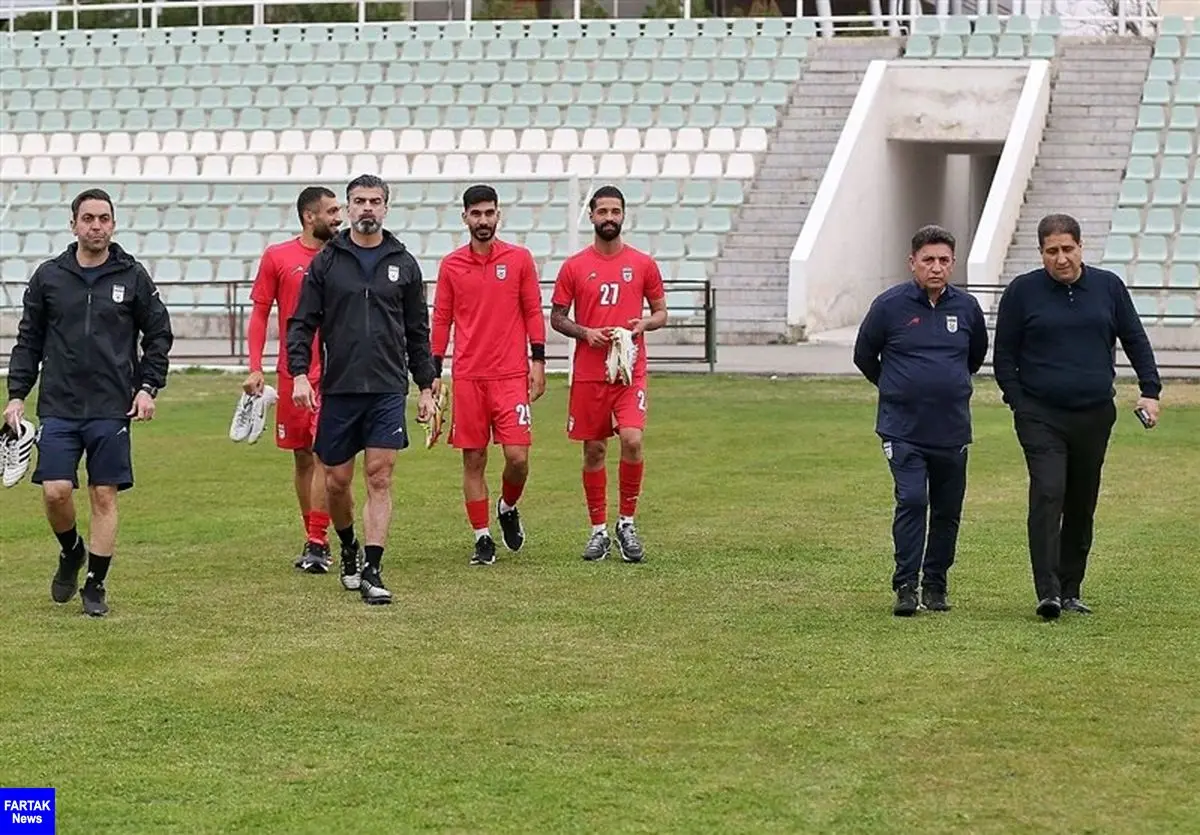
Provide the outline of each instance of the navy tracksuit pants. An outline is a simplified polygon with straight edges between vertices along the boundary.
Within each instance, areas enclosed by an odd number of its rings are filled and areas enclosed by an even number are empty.
[[[896,505],[893,526],[895,556],[894,591],[906,585],[916,586],[920,584],[931,590],[946,591],[947,574],[954,561],[959,527],[966,486],[967,447],[934,448],[892,440],[882,442],[894,481]]]

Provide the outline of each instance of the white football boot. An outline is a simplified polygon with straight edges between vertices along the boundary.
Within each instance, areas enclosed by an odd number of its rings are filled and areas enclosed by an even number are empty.
[[[6,423],[0,430],[0,470],[2,470],[2,483],[5,488],[11,488],[21,481],[28,470],[36,437],[36,430],[30,422],[22,420],[19,425],[19,429],[16,433]]]
[[[624,328],[614,328],[606,361],[606,378],[609,383],[620,383],[626,385],[632,384],[633,370],[636,357],[636,347],[634,343],[632,332]]]
[[[265,429],[267,409],[278,401],[278,393],[272,386],[266,385],[261,394],[253,398],[250,430],[245,442],[255,444]]]

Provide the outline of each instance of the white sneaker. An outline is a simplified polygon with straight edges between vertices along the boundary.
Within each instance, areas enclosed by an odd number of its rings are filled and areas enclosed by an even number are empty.
[[[276,403],[278,399],[277,391],[273,387],[264,385],[263,393],[253,398],[254,402],[252,406],[250,431],[246,439],[247,444],[255,444],[264,430],[266,422],[266,416],[268,407]]]
[[[632,384],[633,370],[636,358],[636,348],[633,338],[632,332],[624,328],[614,328],[608,355],[606,359],[606,378],[609,383],[620,383],[626,385]]]
[[[36,430],[30,422],[22,420],[19,426],[19,431],[15,432],[5,423],[0,430],[0,470],[2,470],[2,483],[5,488],[11,488],[21,481],[28,470],[36,437]]]

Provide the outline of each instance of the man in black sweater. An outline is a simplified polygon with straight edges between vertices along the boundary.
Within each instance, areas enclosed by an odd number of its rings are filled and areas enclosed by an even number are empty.
[[[1093,537],[1093,522],[1106,450],[1117,412],[1114,402],[1114,348],[1118,338],[1136,373],[1141,395],[1137,402],[1152,427],[1158,420],[1161,383],[1152,348],[1123,281],[1114,273],[1083,264],[1079,221],[1066,214],[1044,216],[1038,227],[1038,243],[1045,267],[1013,278],[1000,299],[994,341],[994,373],[1006,403],[1013,409],[1016,433],[1025,455],[1030,478],[1028,524],[1028,542],[1038,602],[1037,614],[1046,619],[1057,618],[1063,609],[1085,614],[1091,611],[1081,600],[1081,586]]]

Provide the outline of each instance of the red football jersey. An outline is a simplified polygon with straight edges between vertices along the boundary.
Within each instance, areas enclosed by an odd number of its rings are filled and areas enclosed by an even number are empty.
[[[289,318],[293,315],[298,305],[305,272],[319,249],[309,249],[298,237],[289,241],[270,246],[264,251],[251,293],[251,300],[257,304],[271,305],[277,303],[280,346],[277,367],[278,373],[287,376],[287,357],[286,336]],[[314,339],[312,365],[308,376],[310,380],[320,378],[320,366],[319,335]]]
[[[452,374],[455,379],[504,379],[528,374],[530,357],[528,345],[545,344],[546,330],[536,267],[528,249],[494,239],[487,256],[475,254],[468,244],[447,255],[440,264],[434,302],[431,339],[433,356],[446,356],[452,326],[454,339]]]
[[[586,328],[629,327],[630,321],[644,317],[644,303],[662,300],[665,295],[663,281],[657,264],[650,255],[625,245],[616,255],[604,256],[591,246],[565,260],[556,281],[551,304],[569,308],[574,305],[573,321]],[[607,348],[593,348],[584,341],[577,339],[574,353],[573,378],[582,381],[604,381]],[[637,355],[634,372],[637,377],[646,373],[646,356],[644,334],[636,336]]]

